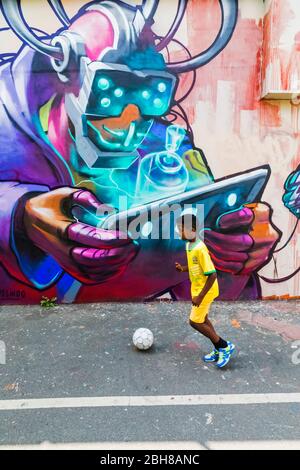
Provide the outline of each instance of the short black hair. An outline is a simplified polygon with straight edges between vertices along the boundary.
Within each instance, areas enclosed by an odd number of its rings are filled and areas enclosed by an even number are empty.
[[[181,216],[177,218],[176,223],[181,225],[184,227],[188,225],[190,227],[195,230],[198,228],[198,220],[196,215],[189,213],[185,213],[187,214],[182,214]]]

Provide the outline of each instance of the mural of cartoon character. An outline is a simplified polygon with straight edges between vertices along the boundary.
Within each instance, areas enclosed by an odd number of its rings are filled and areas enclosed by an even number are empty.
[[[285,185],[285,193],[283,197],[283,201],[286,207],[299,219],[300,217],[300,164],[295,171],[287,178]]]
[[[183,62],[167,63],[160,52],[174,37],[185,12],[187,0],[179,0],[177,14],[167,35],[158,44],[151,29],[159,0],[145,0],[142,5],[134,7],[122,2],[103,1],[90,3],[69,21],[60,1],[49,1],[64,25],[49,43],[38,38],[24,20],[19,1],[2,0],[1,7],[7,22],[24,44],[16,58],[1,65],[0,152],[1,157],[0,178],[0,280],[5,289],[24,287],[27,293],[26,302],[37,301],[42,292],[55,292],[60,301],[141,300],[169,292],[176,299],[189,298],[189,283],[187,279],[183,282],[174,269],[174,259],[178,260],[178,253],[161,252],[158,241],[146,252],[128,236],[120,239],[116,232],[101,229],[88,221],[105,206],[117,206],[118,196],[126,193],[133,206],[137,183],[143,162],[148,155],[165,151],[170,124],[167,118],[174,104],[179,75],[203,66],[219,54],[231,39],[237,20],[238,2],[234,0],[220,0],[222,19],[220,30],[213,44],[205,51]],[[268,204],[258,201],[220,215],[218,226],[205,231],[205,238],[218,271],[222,299],[258,298],[261,292],[256,272],[269,261],[280,234],[271,221],[271,210]],[[185,132],[175,149],[184,163],[189,177],[178,186],[187,190],[213,183],[214,179],[203,153],[195,149],[191,133]]]

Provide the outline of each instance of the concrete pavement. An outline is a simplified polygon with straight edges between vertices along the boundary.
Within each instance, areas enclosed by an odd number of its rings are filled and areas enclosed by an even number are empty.
[[[94,304],[61,306],[46,310],[38,306],[19,307],[11,306],[0,306],[0,339],[6,350],[6,364],[0,364],[0,446],[35,445],[46,442],[80,446],[100,446],[142,445],[150,441],[154,445],[202,448],[252,446],[267,441],[267,446],[300,447],[300,301],[215,303],[211,315],[218,331],[237,345],[237,354],[225,371],[203,363],[201,357],[211,345],[188,325],[189,303],[157,302],[143,304]],[[132,333],[139,327],[148,327],[154,332],[155,346],[149,352],[137,352],[131,343]],[[61,409],[55,406],[55,399],[66,399]],[[42,408],[38,399],[47,399]],[[171,406],[167,399],[174,399],[176,403]],[[149,406],[149,397],[155,401]],[[186,395],[193,397],[189,403]],[[228,401],[221,401],[224,394]]]

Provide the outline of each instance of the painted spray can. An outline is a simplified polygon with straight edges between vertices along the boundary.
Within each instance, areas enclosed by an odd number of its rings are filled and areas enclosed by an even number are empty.
[[[184,192],[188,182],[188,172],[184,162],[177,152],[185,136],[185,131],[181,126],[171,125],[166,129],[166,151],[150,153],[141,160],[138,170],[136,188],[136,200],[141,204],[143,204]]]

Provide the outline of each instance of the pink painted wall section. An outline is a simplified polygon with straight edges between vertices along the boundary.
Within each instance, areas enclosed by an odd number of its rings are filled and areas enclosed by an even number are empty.
[[[299,2],[296,0],[269,0],[266,4],[266,12],[263,19],[263,38],[262,71],[262,94],[263,96],[272,91],[300,92],[300,38],[299,27],[300,19]]]
[[[205,150],[207,158],[215,176],[219,177],[267,163],[271,165],[272,175],[262,198],[273,206],[273,220],[283,233],[281,246],[289,238],[295,227],[296,219],[282,204],[283,189],[286,179],[300,164],[300,108],[297,100],[262,100],[263,89],[289,90],[293,83],[293,90],[300,88],[296,78],[300,68],[299,38],[300,34],[300,3],[296,0],[274,0],[269,2],[255,1],[240,1],[237,26],[231,41],[223,52],[210,63],[197,72],[197,80],[192,92],[184,104],[193,127],[197,144]],[[204,46],[208,46],[214,36],[220,17],[218,1],[210,0],[199,1],[193,0],[189,2],[187,18],[187,32],[190,51],[195,52],[200,41]],[[273,260],[259,273],[267,278],[283,277],[295,271],[300,266],[300,224],[287,247],[273,256]],[[262,281],[263,296],[271,296],[300,295],[300,275],[298,274],[284,283],[272,284]],[[183,88],[189,79],[184,76]],[[192,18],[199,18],[196,23]]]

